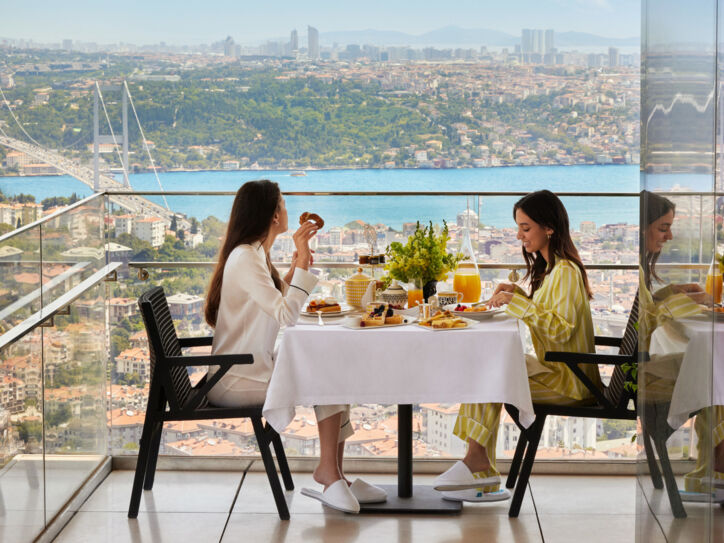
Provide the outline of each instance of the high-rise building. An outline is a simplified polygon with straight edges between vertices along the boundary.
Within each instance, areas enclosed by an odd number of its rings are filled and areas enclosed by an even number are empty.
[[[530,29],[523,29],[521,35],[521,53],[524,54],[529,53],[533,51],[533,31]]]
[[[552,52],[555,48],[554,37],[554,29],[546,29],[545,32],[545,46],[544,53],[548,54]]]
[[[291,30],[290,43],[290,50],[291,52],[296,51],[299,49],[298,38],[298,33],[296,29]]]
[[[233,57],[235,51],[233,38],[231,36],[227,36],[227,37],[224,42],[224,55],[228,57]]]
[[[609,47],[608,56],[609,54],[609,65],[610,67],[614,67],[619,66],[620,62],[619,55],[619,51],[618,49],[613,47]]]
[[[62,48],[67,51],[71,51],[72,50],[73,40],[69,39],[64,39],[62,43]]]
[[[308,25],[308,54],[309,58],[313,60],[317,60],[320,58],[319,39],[319,33],[317,29]]]

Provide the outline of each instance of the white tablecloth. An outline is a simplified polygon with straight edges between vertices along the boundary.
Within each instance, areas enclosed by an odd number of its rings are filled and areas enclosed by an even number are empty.
[[[521,423],[527,426],[533,422],[534,416],[518,322],[512,319],[496,317],[463,330],[433,332],[414,325],[377,329],[352,330],[339,325],[320,326],[299,324],[284,331],[262,414],[276,430],[282,431],[294,418],[294,407],[299,405],[358,404],[363,403],[400,404],[478,402],[510,403],[519,409]]]
[[[672,396],[670,408],[667,420],[672,428],[678,428],[688,420],[690,414],[702,408],[713,405],[724,405],[724,322],[716,321],[712,332],[712,321],[696,318],[689,318],[674,321],[656,329],[652,335],[650,349],[652,358],[656,355],[670,355],[674,353],[682,353],[683,358]]]

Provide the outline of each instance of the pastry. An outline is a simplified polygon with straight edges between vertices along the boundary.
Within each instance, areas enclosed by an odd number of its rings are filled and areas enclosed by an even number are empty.
[[[366,314],[361,323],[361,326],[380,326],[385,324],[386,315],[388,311],[387,304],[385,303],[372,303],[368,304]]]
[[[310,221],[314,222],[318,229],[321,229],[324,225],[324,220],[317,214],[308,212],[304,212],[300,215],[299,222],[302,226],[305,222]]]
[[[319,311],[326,312],[340,312],[341,308],[340,304],[333,298],[327,298],[323,299],[315,299],[310,301],[307,307],[306,311],[312,313]]]

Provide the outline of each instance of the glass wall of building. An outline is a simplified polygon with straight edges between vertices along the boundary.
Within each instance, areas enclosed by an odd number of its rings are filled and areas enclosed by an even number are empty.
[[[724,423],[724,329],[721,317],[721,190],[720,163],[721,135],[720,49],[720,12],[724,3],[714,0],[685,5],[675,1],[647,1],[642,1],[642,110],[640,250],[641,264],[638,298],[639,361],[637,370],[639,423],[638,440],[639,453],[637,495],[637,541],[713,541],[722,530],[722,510],[718,503],[724,496]]]
[[[104,199],[99,195],[0,237],[0,273],[2,277],[2,308],[0,322],[0,541],[31,541],[53,521],[107,457],[106,403],[107,327],[106,315]]]

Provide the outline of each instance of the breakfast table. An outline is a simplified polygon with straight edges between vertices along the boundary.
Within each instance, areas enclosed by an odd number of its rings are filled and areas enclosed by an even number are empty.
[[[671,401],[667,421],[672,428],[678,428],[688,420],[692,414],[705,407],[716,405],[724,405],[724,315],[719,314],[712,320],[712,315],[686,318],[670,321],[656,329],[651,336],[650,354],[653,362],[659,357],[672,356],[681,357],[681,363],[671,397]]]
[[[295,406],[341,404],[398,404],[398,484],[387,486],[388,498],[387,503],[362,506],[365,512],[460,512],[461,503],[441,500],[441,494],[426,486],[413,486],[412,469],[412,405],[427,402],[452,403],[474,403],[489,402],[511,404],[519,409],[521,423],[526,427],[534,421],[534,415],[518,321],[500,315],[471,324],[468,328],[436,331],[414,324],[403,326],[347,329],[341,320],[321,326],[314,322],[301,322],[283,331],[263,410],[264,417],[278,431],[282,432],[294,418]]]

